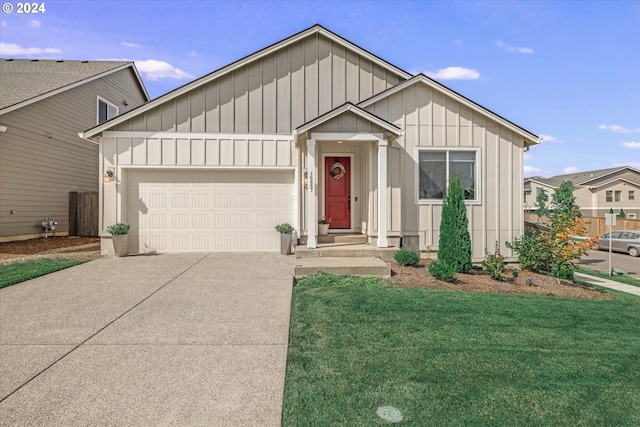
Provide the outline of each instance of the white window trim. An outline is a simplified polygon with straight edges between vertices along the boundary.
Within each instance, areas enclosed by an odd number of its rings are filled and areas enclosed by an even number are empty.
[[[636,219],[637,216],[636,213],[631,213],[627,214],[627,219]]]
[[[116,109],[116,114],[114,117],[119,115],[119,107],[103,98],[98,95],[97,97],[96,104],[96,122],[97,124],[101,124],[100,119],[100,102],[102,102]],[[105,119],[105,122],[111,119],[108,116],[106,121]]]
[[[414,152],[414,156],[416,163],[414,178],[414,200],[417,205],[442,205],[444,199],[420,199],[419,194],[420,164],[419,155],[421,151],[461,151],[470,152],[472,151],[476,153],[475,166],[476,186],[475,199],[471,199],[465,200],[465,204],[470,205],[480,205],[482,198],[481,190],[483,183],[480,182],[482,177],[481,172],[481,147],[439,147],[431,146],[429,147],[415,147]],[[448,187],[449,183],[449,177],[447,176],[446,186]]]

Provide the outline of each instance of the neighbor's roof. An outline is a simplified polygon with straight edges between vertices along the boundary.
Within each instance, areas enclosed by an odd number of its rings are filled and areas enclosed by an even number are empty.
[[[586,171],[575,173],[559,175],[553,176],[549,178],[545,178],[538,176],[527,178],[525,178],[525,181],[530,180],[549,185],[557,188],[563,181],[571,181],[576,186],[588,186],[589,181],[590,182],[626,169],[640,174],[640,171],[630,166],[621,166],[623,167],[618,167],[596,170]]]
[[[63,91],[131,66],[148,101],[149,96],[133,63],[129,61],[90,61],[68,60],[10,59],[1,58],[0,63],[0,114],[11,111]]]

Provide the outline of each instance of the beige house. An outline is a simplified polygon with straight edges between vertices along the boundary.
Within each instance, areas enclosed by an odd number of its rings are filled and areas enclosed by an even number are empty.
[[[110,61],[77,61],[0,59],[0,193],[0,242],[41,236],[45,232],[42,223],[47,217],[55,217],[57,235],[67,235],[69,230],[69,191],[97,192],[99,188],[98,171],[98,144],[80,138],[77,133],[138,106],[150,99],[133,63]]]
[[[544,188],[549,196],[549,202],[555,189],[564,181],[571,181],[574,185],[574,196],[583,216],[602,217],[612,209],[618,215],[622,209],[627,219],[640,219],[640,170],[627,166],[554,176],[550,178],[537,177],[525,178],[524,183],[524,210],[529,211],[535,211],[537,207],[536,201],[538,189]]]
[[[523,234],[523,152],[540,141],[537,136],[422,74],[413,76],[317,24],[175,90],[113,120],[84,132],[83,137],[100,144],[100,174],[113,173],[116,180],[101,184],[102,229],[120,220],[132,224],[131,251],[278,251],[279,237],[273,226],[289,221],[309,249],[317,247],[318,222],[322,217],[331,218],[330,233],[351,233],[365,235],[371,245],[437,250],[443,194],[450,174],[456,171],[464,175],[474,259],[481,259],[485,248]],[[103,251],[111,251],[111,245],[104,243]]]

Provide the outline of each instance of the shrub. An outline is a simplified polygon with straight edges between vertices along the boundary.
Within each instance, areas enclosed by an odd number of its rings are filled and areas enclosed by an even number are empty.
[[[430,264],[428,269],[430,274],[434,277],[438,279],[443,281],[450,282],[454,280],[454,274],[457,272],[453,266],[442,260],[438,260]]]
[[[626,216],[625,212],[624,211],[622,207],[620,210],[620,213],[618,214],[618,218],[620,218],[624,219]]]
[[[491,278],[498,281],[506,281],[506,270],[504,260],[504,256],[500,252],[500,247],[499,242],[496,242],[495,247],[494,253],[489,253],[485,247],[485,258],[482,262],[483,267],[485,268]]]
[[[418,264],[420,260],[419,255],[412,251],[404,248],[395,252],[393,256],[398,263],[403,266],[414,266]]]
[[[111,234],[114,235],[124,235],[128,234],[130,228],[130,224],[121,223],[117,223],[107,227],[106,231]]]
[[[520,238],[516,238],[513,242],[506,242],[506,246],[517,254],[520,267],[524,270],[529,270],[535,272],[548,271],[548,252],[546,248],[544,248],[543,241],[539,238],[541,233],[537,232],[534,232],[528,235],[525,235]]]
[[[284,234],[292,234],[292,233],[294,229],[289,223],[283,223],[275,226],[275,228],[279,233]]]
[[[468,219],[464,199],[465,195],[463,182],[460,174],[455,174],[450,181],[443,200],[442,217],[440,225],[440,232],[438,256],[438,260],[447,264],[453,268],[455,272],[464,272],[472,268],[471,251],[471,242],[468,227]]]

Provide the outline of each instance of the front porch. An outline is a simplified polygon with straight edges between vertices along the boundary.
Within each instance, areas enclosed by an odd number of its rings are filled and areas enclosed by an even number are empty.
[[[307,248],[306,238],[300,238],[300,244],[295,246],[295,260],[294,277],[301,277],[321,272],[339,275],[390,277],[391,273],[390,263],[397,248],[393,247],[380,248],[373,245],[367,244],[367,236],[360,234],[332,234],[324,236],[318,236],[317,248]]]
[[[401,225],[396,223],[394,230],[389,217],[395,213],[395,219],[401,216],[393,209],[399,209],[401,203],[392,204],[389,177],[389,151],[393,142],[403,133],[399,128],[352,104],[348,103],[301,126],[294,131],[293,137],[298,151],[300,168],[298,172],[296,226],[301,240],[307,249],[316,249],[328,241],[319,234],[319,219],[331,219],[331,233],[353,233],[361,235],[364,242],[379,248],[387,248],[393,244],[392,240],[399,240]]]

